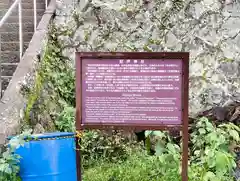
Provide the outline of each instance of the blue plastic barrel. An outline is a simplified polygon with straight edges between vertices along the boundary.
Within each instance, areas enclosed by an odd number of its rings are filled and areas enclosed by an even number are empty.
[[[33,140],[26,142],[23,147],[21,147],[16,150],[16,154],[18,154],[22,157],[20,160],[20,172],[19,174],[22,180],[23,181],[77,181],[76,163],[76,159],[75,142],[74,133],[67,133],[57,132],[55,133],[47,133],[43,134],[33,135]]]

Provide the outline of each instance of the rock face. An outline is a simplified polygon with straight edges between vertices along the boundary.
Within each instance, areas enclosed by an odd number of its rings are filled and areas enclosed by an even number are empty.
[[[165,0],[165,1],[137,1],[117,0],[112,4],[111,1],[83,0],[79,1],[75,0],[63,0],[57,2],[57,15],[55,18],[55,24],[67,33],[58,37],[64,47],[64,54],[74,62],[75,58],[74,52],[79,51],[184,51],[190,52],[190,115],[193,116],[197,113],[214,106],[221,106],[231,101],[240,101],[240,14],[240,1],[229,1],[223,2],[216,0],[200,0],[178,1]]]

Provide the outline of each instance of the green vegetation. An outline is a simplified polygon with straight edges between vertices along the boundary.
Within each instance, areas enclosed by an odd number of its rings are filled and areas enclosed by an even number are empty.
[[[151,180],[156,181],[166,181],[164,180],[176,181],[181,180],[180,171],[181,173],[181,147],[179,143],[174,142],[170,135],[165,131],[147,131],[146,136],[153,140],[154,138],[156,154],[150,157],[142,145],[126,139],[120,132],[113,131],[111,136],[106,133],[98,131],[86,131],[82,139],[81,148],[83,157],[84,181],[138,181],[140,180],[147,181]],[[204,117],[198,120],[191,135],[190,143],[189,176],[189,181],[234,181],[234,170],[236,166],[234,150],[229,148],[239,144],[240,140],[240,128],[232,124],[222,124],[218,126],[213,125],[209,120]],[[17,175],[19,168],[17,164],[20,158],[18,155],[12,154],[14,150],[24,143],[24,138],[31,133],[29,132],[22,134],[11,140],[6,150],[0,159],[0,180],[5,181],[9,180],[14,181],[21,181]]]
[[[25,143],[25,139],[30,135],[30,131],[26,131],[21,134],[10,140],[9,142],[5,147],[5,151],[0,156],[0,181],[21,181],[20,177],[18,176],[19,170],[20,169],[18,165],[20,157],[20,156],[14,153],[14,151]]]
[[[151,180],[156,181],[163,181],[167,180],[172,181],[176,181],[181,180],[180,172],[181,168],[181,164],[180,160],[181,156],[181,150],[179,144],[174,143],[167,132],[155,131],[147,131],[147,136],[155,137],[157,140],[155,147],[156,151],[156,156],[150,156],[139,149],[129,149],[129,158],[121,163],[101,162],[97,162],[96,165],[91,168],[86,169],[84,173],[84,181],[119,181],[123,180],[128,181],[136,181],[140,180],[147,181]],[[210,123],[208,119],[202,117],[198,122],[194,131],[191,135],[191,146],[190,151],[191,151],[189,163],[189,181],[234,181],[233,173],[236,166],[235,159],[235,154],[233,150],[229,149],[229,145],[234,145],[239,144],[239,140],[240,128],[232,124],[223,124],[217,127]]]
[[[130,181],[140,181],[138,180],[147,181],[160,181],[171,180],[176,181],[181,180],[179,172],[178,167],[174,168],[172,164],[179,164],[177,160],[172,160],[172,162],[167,165],[165,164],[168,161],[162,162],[162,157],[153,156],[153,158],[145,153],[138,150],[133,150],[131,156],[127,160],[122,163],[101,163],[96,166],[92,168],[87,169],[84,173],[84,181],[123,181],[121,180]],[[168,168],[172,168],[166,172],[164,170]]]
[[[45,48],[44,54],[38,67],[36,72],[34,84],[33,86],[27,88],[23,87],[23,93],[27,98],[28,101],[26,106],[25,113],[25,119],[24,124],[24,128],[27,127],[34,128],[35,124],[39,122],[43,124],[46,131],[55,131],[53,130],[66,131],[67,129],[74,132],[74,127],[75,97],[75,75],[73,67],[68,58],[62,55],[62,46],[56,39],[57,30],[53,25],[50,29],[49,37],[47,45]],[[47,118],[47,122],[45,121]]]
[[[130,155],[131,157],[130,150],[135,147],[133,146],[135,145],[133,141],[131,141],[124,137],[120,131],[112,131],[111,134],[102,131],[96,130],[94,131],[85,131],[85,132],[82,139],[81,146],[83,165],[84,168],[89,168],[93,166],[94,166],[100,162],[113,163],[121,163],[126,160]]]

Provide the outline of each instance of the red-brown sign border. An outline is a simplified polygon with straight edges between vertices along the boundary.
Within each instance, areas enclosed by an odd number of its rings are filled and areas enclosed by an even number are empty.
[[[177,129],[182,132],[183,140],[183,146],[182,169],[182,180],[187,181],[188,179],[187,173],[188,163],[188,115],[189,83],[189,52],[76,52],[75,57],[76,55],[76,130],[82,130],[86,128],[93,129],[105,129],[109,128],[116,129],[134,129],[157,130],[166,130]],[[82,124],[82,91],[81,87],[82,83],[82,59],[111,59],[117,59],[115,58],[123,59],[173,59],[178,59],[176,60],[182,59],[183,62],[182,67],[182,125],[137,125],[139,126],[134,125],[124,124],[119,125],[115,124]],[[80,153],[81,152],[77,151],[77,157],[78,177],[78,181],[81,181],[81,174]],[[76,148],[79,148],[78,144]]]

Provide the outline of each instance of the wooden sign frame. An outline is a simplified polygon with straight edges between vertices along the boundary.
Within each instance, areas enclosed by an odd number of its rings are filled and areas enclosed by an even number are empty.
[[[188,181],[188,142],[189,138],[188,131],[188,110],[189,88],[189,52],[111,52],[113,53],[107,52],[78,52],[75,54],[76,58],[76,130],[81,131],[86,128],[93,129],[130,129],[159,130],[169,130],[176,129],[182,132],[183,141],[182,164],[182,181]],[[162,59],[166,60],[170,59],[172,60],[176,59],[177,60],[182,59],[182,125],[137,125],[139,126],[133,125],[123,124],[119,125],[115,124],[82,124],[82,59],[142,59]],[[78,181],[82,181],[81,170],[81,165],[80,146],[77,144],[77,169]],[[80,141],[77,139],[77,143]]]

